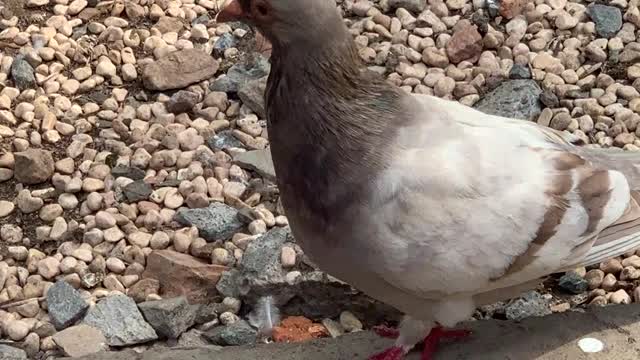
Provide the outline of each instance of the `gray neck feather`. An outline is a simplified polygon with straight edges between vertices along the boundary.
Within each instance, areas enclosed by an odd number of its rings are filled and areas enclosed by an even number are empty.
[[[327,38],[314,46],[292,46],[274,45],[272,56],[272,67],[267,88],[266,99],[269,129],[275,166],[285,205],[296,202],[325,223],[330,223],[340,217],[344,208],[355,202],[363,202],[368,190],[368,181],[387,166],[396,128],[408,118],[403,106],[408,97],[399,89],[389,84],[381,77],[366,70],[359,58],[355,44],[344,27],[341,35]]]

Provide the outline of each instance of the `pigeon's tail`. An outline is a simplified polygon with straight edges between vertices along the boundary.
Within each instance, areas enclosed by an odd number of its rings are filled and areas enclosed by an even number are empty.
[[[576,147],[571,150],[588,161],[599,167],[618,171],[624,174],[632,190],[640,190],[640,152],[624,151],[618,148],[611,148],[607,149],[580,147]]]

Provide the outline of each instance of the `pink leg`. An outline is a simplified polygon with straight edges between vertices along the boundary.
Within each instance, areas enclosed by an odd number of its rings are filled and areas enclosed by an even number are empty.
[[[372,330],[378,335],[381,337],[385,338],[396,339],[399,335],[399,330],[384,325],[380,325],[378,326],[374,326]]]
[[[467,330],[446,330],[439,326],[435,326],[430,332],[427,336],[424,341],[424,345],[421,360],[432,360],[433,356],[434,355],[441,340],[458,340],[467,337],[471,335],[471,331]]]
[[[401,347],[397,346],[393,346],[393,347],[387,349],[383,351],[368,358],[368,360],[399,360],[403,359],[404,355],[404,351]]]
[[[400,360],[404,357],[404,352],[402,348],[398,346],[394,346],[387,349],[368,358],[368,360]],[[378,335],[384,338],[396,339],[399,335],[399,330],[383,325],[375,326],[372,330]]]
[[[438,324],[436,327],[432,328],[428,335],[424,338],[424,345],[421,360],[432,360],[434,355],[441,340],[458,340],[470,336],[472,331],[466,330],[446,330]],[[404,358],[405,353],[402,347],[394,346],[386,350],[370,357],[368,360],[400,360]],[[382,325],[373,328],[373,331],[377,333],[379,336],[387,338],[396,338],[400,335],[398,330]]]

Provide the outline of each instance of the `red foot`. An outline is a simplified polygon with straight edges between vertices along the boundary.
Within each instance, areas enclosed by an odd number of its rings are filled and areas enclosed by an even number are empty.
[[[402,348],[398,346],[394,346],[392,347],[387,349],[382,352],[381,352],[370,357],[369,358],[368,360],[401,360],[404,356],[404,352]]]
[[[381,337],[385,338],[396,339],[399,335],[399,330],[383,325],[378,325],[380,326],[374,326],[372,330],[378,335]]]
[[[467,337],[471,335],[471,331],[467,330],[446,330],[439,326],[433,328],[427,336],[424,341],[424,346],[421,358],[421,360],[432,360],[433,356],[434,355],[441,340],[458,340]]]
[[[421,360],[432,360],[434,355],[441,340],[458,340],[467,337],[471,335],[471,331],[458,329],[454,330],[446,330],[440,326],[435,326],[424,339],[424,345]],[[400,360],[405,356],[402,347],[394,346],[380,353],[376,354],[369,358],[369,360]],[[399,330],[382,325],[373,328],[373,331],[381,337],[396,339],[399,335]]]

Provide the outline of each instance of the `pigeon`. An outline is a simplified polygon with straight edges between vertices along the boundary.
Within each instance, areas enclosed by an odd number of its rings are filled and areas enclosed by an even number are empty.
[[[534,287],[547,275],[597,263],[640,247],[640,155],[581,146],[579,137],[530,122],[489,115],[455,102],[431,96],[405,92],[366,67],[334,1],[330,0],[233,0],[216,15],[217,22],[240,21],[256,28],[272,43],[271,70],[264,95],[270,144],[281,200],[294,235],[307,256],[323,270],[376,299],[392,306],[406,314],[397,329],[377,327],[377,333],[397,339],[392,347],[369,358],[373,360],[399,360],[423,340],[422,360],[432,359],[441,339],[462,339],[470,333],[453,327],[470,318],[478,306],[512,298]]]

